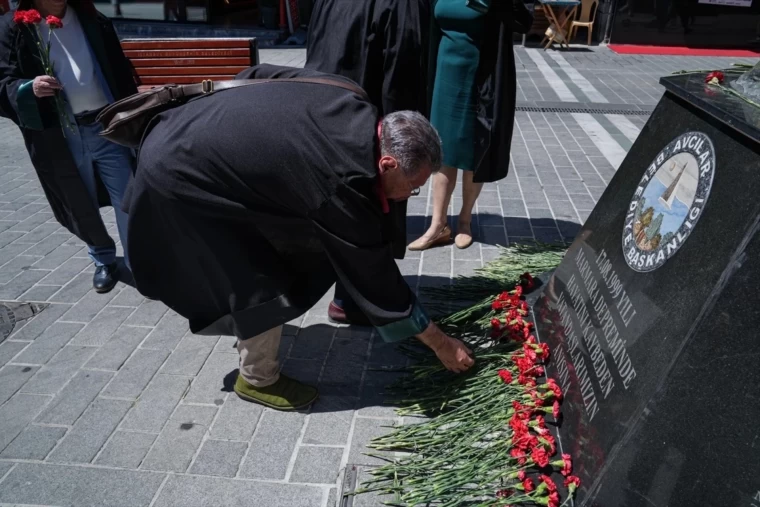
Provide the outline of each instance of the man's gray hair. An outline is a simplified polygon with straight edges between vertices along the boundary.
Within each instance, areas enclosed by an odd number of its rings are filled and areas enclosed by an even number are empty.
[[[435,129],[423,115],[414,111],[399,111],[387,115],[383,118],[382,125],[381,156],[389,155],[395,158],[406,175],[414,178],[424,166],[428,165],[433,173],[438,172],[442,164],[442,150],[440,137]]]

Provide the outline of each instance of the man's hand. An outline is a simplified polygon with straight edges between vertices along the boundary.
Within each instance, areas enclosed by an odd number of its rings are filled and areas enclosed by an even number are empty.
[[[458,373],[468,370],[475,363],[471,356],[472,351],[459,340],[450,337],[443,333],[435,324],[431,322],[427,329],[421,334],[416,337],[434,351],[437,356],[444,366],[449,370]]]
[[[40,98],[53,96],[59,90],[63,88],[53,76],[43,75],[35,78],[32,86],[34,94],[36,97]]]

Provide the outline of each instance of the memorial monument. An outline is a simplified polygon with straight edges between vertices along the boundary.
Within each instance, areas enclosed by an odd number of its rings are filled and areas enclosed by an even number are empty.
[[[760,401],[756,390],[760,383],[760,239],[760,108],[738,94],[727,90],[738,75],[728,75],[724,84],[706,84],[706,75],[693,73],[661,79],[667,91],[534,306],[538,339],[549,344],[554,356],[547,373],[558,381],[566,395],[559,430],[560,451],[574,456],[574,472],[583,482],[574,502],[576,506],[760,507]]]

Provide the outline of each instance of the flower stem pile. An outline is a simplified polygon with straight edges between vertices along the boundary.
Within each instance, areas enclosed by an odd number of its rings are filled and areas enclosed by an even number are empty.
[[[450,315],[440,321],[449,334],[463,340],[475,350],[476,364],[465,374],[457,375],[449,373],[426,351],[407,350],[419,360],[390,390],[398,397],[392,401],[401,416],[423,416],[422,422],[396,427],[391,433],[373,440],[368,446],[375,451],[368,454],[388,462],[369,471],[371,477],[356,493],[375,492],[386,496],[386,504],[400,506],[505,506],[532,505],[560,507],[562,493],[567,492],[564,505],[570,501],[581,481],[572,475],[572,457],[566,454],[557,455],[557,445],[551,429],[561,416],[562,389],[553,379],[545,377],[545,367],[552,355],[548,345],[537,342],[523,292],[533,288],[535,281],[526,271],[512,290],[484,298],[473,306]],[[555,256],[554,268],[562,257]]]

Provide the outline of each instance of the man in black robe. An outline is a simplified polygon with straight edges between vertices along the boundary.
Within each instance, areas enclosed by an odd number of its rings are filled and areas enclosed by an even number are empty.
[[[377,110],[361,95],[338,86],[288,81],[289,77],[327,77],[334,80],[349,80],[304,69],[260,65],[242,72],[238,78],[271,78],[279,81],[229,89],[193,101],[159,115],[147,128],[133,182],[128,192],[129,252],[137,287],[145,296],[160,300],[189,320],[192,332],[203,334],[231,334],[237,336],[242,365],[234,390],[242,398],[282,410],[304,408],[317,398],[316,390],[278,373],[277,353],[282,325],[309,310],[338,279],[386,342],[414,336],[433,349],[446,368],[460,372],[474,364],[464,344],[443,334],[430,320],[398,270],[391,247],[393,225],[388,214],[388,200],[406,200],[442,164],[439,135],[420,113],[396,112],[379,121]]]
[[[381,117],[397,111],[410,110],[422,112],[426,111],[427,35],[430,21],[429,0],[316,0],[309,25],[306,68],[347,77],[360,85],[366,92]],[[368,321],[339,280],[335,289],[335,296],[328,309],[328,317],[335,322],[367,325]],[[395,225],[393,248],[396,259],[403,259],[406,249],[406,201],[390,202],[390,214]]]
[[[93,281],[94,290],[101,293],[111,291],[117,283],[116,247],[100,215],[100,207],[113,206],[122,246],[126,241],[126,216],[121,210],[121,201],[134,165],[133,151],[98,137],[99,126],[95,121],[98,111],[110,103],[137,93],[131,65],[125,56],[112,23],[95,9],[90,0],[20,0],[18,10],[37,9],[43,18],[49,15],[62,17],[63,27],[56,30],[52,43],[51,56],[57,79],[46,75],[38,54],[38,43],[32,29],[17,25],[11,11],[0,18],[0,116],[10,119],[19,127],[27,150],[46,197],[57,221],[88,245],[89,254],[96,266]],[[69,128],[61,121],[53,97],[57,93],[66,99]],[[43,37],[48,37],[48,27],[40,27]],[[128,257],[124,257],[125,268],[129,267]],[[124,269],[125,278],[129,280],[128,269]]]

